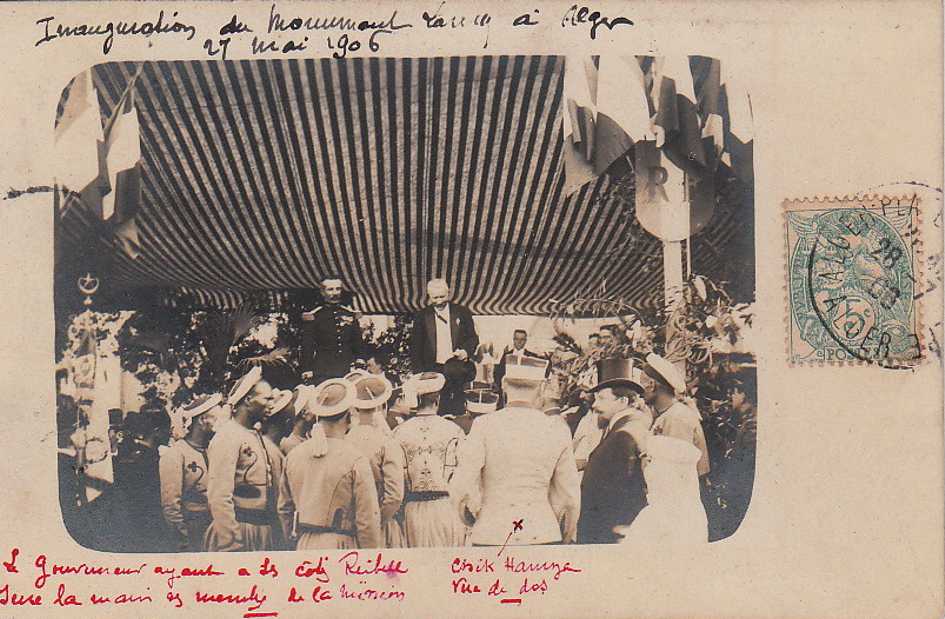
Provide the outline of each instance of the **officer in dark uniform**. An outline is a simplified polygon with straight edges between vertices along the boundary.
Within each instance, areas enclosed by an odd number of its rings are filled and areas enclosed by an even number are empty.
[[[357,315],[351,307],[342,304],[342,284],[339,278],[328,276],[321,281],[322,302],[312,310],[302,314],[302,336],[300,365],[303,379],[316,385],[329,378],[340,378],[348,373],[353,362],[362,354],[363,342]]]

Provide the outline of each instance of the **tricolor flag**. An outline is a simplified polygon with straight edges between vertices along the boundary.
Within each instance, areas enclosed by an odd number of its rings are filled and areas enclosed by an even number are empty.
[[[688,56],[668,56],[656,58],[653,63],[653,85],[652,96],[656,111],[654,122],[657,133],[657,142],[668,159],[691,176],[698,178],[706,176],[708,165],[701,138],[702,128],[698,112],[697,102],[689,60]]]
[[[111,191],[103,197],[103,218],[107,219],[114,215],[117,222],[127,221],[137,209],[140,198],[140,164],[141,156],[139,119],[135,103],[132,81],[125,99],[114,111],[106,140],[106,164]]]
[[[93,84],[91,70],[87,70],[75,77],[67,89],[54,133],[55,173],[56,184],[69,190],[69,199],[62,201],[64,207],[78,198],[96,217],[101,217],[102,195],[108,191],[108,181],[104,159],[104,137],[98,97]]]
[[[137,109],[135,104],[134,87],[141,70],[131,79],[109,121],[105,142],[106,148],[106,165],[111,192],[104,196],[102,203],[102,217],[111,220],[116,240],[123,251],[134,260],[140,253],[140,247],[137,224],[135,219],[141,200],[141,162],[140,127]]]
[[[614,161],[626,155],[636,141],[653,139],[644,76],[636,56],[601,56],[599,62],[597,98],[597,110],[593,159],[595,175],[602,175]]]
[[[716,59],[707,58],[702,60],[706,63],[707,70],[698,94],[698,103],[700,115],[703,121],[701,134],[705,152],[716,158],[720,155],[725,145],[724,135],[723,104],[721,97],[721,81],[720,62]]]
[[[564,76],[564,107],[562,115],[564,148],[565,195],[570,195],[596,177],[593,166],[597,88],[598,70],[591,57],[569,56],[565,59]]]
[[[749,95],[738,82],[729,66],[725,64],[720,71],[720,100],[727,111],[728,126],[725,131],[725,148],[722,154],[722,162],[730,167],[738,178],[750,185],[753,181],[753,112]]]

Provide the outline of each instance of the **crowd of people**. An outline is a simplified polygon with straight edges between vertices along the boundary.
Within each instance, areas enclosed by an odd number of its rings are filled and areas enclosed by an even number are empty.
[[[133,493],[159,487],[160,507],[149,514],[125,515],[140,528],[161,518],[165,551],[248,551],[328,548],[431,547],[633,542],[698,544],[708,542],[706,515],[700,498],[701,478],[709,472],[710,461],[699,413],[683,396],[687,388],[682,373],[670,362],[653,353],[639,366],[630,359],[604,358],[597,365],[596,385],[582,393],[579,402],[563,402],[546,358],[526,350],[527,333],[518,329],[489,381],[476,381],[478,336],[469,309],[449,301],[450,287],[441,279],[428,283],[429,306],[415,316],[411,352],[413,372],[404,381],[393,381],[377,363],[353,370],[360,351],[360,335],[353,309],[341,303],[341,281],[327,277],[322,283],[322,304],[304,314],[300,380],[294,388],[274,388],[260,365],[236,378],[227,393],[203,394],[170,414],[169,443],[139,471]],[[136,442],[143,449],[161,440],[146,432]]]

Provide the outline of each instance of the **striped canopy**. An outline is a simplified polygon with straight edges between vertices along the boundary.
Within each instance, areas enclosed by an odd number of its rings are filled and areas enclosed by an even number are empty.
[[[142,253],[133,260],[111,242],[102,242],[101,251],[113,253],[112,287],[160,289],[170,298],[185,296],[207,305],[233,305],[249,292],[264,290],[278,298],[287,289],[314,287],[325,273],[337,273],[354,295],[356,306],[368,313],[397,313],[422,307],[428,278],[445,277],[452,285],[454,298],[479,314],[543,314],[557,301],[602,288],[639,305],[658,303],[663,294],[660,241],[639,230],[639,241],[628,244],[633,217],[598,197],[609,181],[606,176],[565,198],[561,122],[564,58],[547,56],[147,63],[133,88],[141,125],[143,201],[137,218]],[[752,236],[751,206],[740,211],[717,209],[714,219],[693,245],[692,270],[719,280],[729,279],[738,239]],[[104,118],[109,116],[139,66],[132,63],[109,63],[92,70]],[[91,223],[89,211],[70,207],[61,221],[63,243],[78,243]]]

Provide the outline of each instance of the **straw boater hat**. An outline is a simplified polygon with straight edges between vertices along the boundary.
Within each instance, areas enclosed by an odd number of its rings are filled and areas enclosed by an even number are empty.
[[[300,416],[309,411],[309,400],[314,390],[314,387],[304,384],[297,385],[295,392],[295,398],[293,401],[293,407],[296,417]]]
[[[650,353],[646,358],[646,364],[644,371],[648,376],[664,384],[673,390],[677,394],[682,394],[686,392],[686,384],[684,375],[669,361],[655,353]]]
[[[307,405],[316,417],[316,422],[311,432],[310,441],[314,441],[312,453],[316,457],[324,456],[327,451],[327,438],[318,420],[336,418],[347,412],[354,402],[355,391],[351,383],[342,378],[335,378],[324,381],[314,388],[307,400]]]
[[[309,409],[319,418],[329,418],[337,416],[347,411],[353,404],[355,393],[353,385],[342,378],[332,378],[324,381],[314,388],[308,401]]]
[[[234,384],[229,393],[227,399],[226,404],[232,407],[239,403],[252,389],[252,388],[262,380],[262,370],[261,366],[255,366],[242,377]]]
[[[497,409],[498,399],[498,395],[494,392],[488,389],[479,388],[465,391],[466,403],[466,409],[469,413],[478,415],[493,412]]]
[[[596,392],[606,388],[622,386],[628,387],[643,396],[644,390],[641,384],[642,372],[631,359],[613,358],[606,358],[598,361],[598,382],[591,392]]]
[[[355,392],[355,396],[353,406],[360,410],[372,409],[386,403],[390,398],[392,394],[393,388],[390,382],[386,377],[378,375],[365,374],[356,378],[352,382]]]
[[[171,428],[172,434],[177,438],[183,438],[189,429],[193,419],[216,408],[221,404],[223,399],[221,394],[217,393],[216,394],[199,396],[186,405],[173,410],[170,414]]]
[[[441,391],[445,384],[445,375],[434,372],[424,372],[413,376],[409,380],[414,392],[418,395],[424,395]]]
[[[293,401],[295,394],[292,390],[282,390],[278,394],[274,404],[270,408],[266,416],[269,417],[273,416],[281,412]]]
[[[185,424],[187,424],[195,418],[210,411],[221,404],[223,399],[221,394],[215,393],[216,394],[200,396],[195,399],[187,406],[183,407],[182,412],[182,416]]]
[[[402,386],[402,395],[400,407],[412,410],[419,406],[419,396],[440,392],[445,384],[445,378],[442,374],[434,372],[424,372],[409,376]]]
[[[350,382],[354,383],[359,377],[371,375],[368,372],[362,369],[358,369],[356,368],[344,376],[344,379]]]

